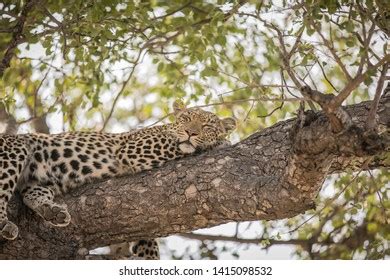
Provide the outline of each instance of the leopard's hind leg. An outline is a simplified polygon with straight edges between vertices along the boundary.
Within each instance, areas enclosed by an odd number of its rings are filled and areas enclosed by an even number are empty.
[[[0,237],[8,240],[12,240],[16,238],[18,234],[18,228],[15,224],[8,220],[7,211],[7,205],[13,194],[23,169],[28,161],[27,157],[28,151],[26,144],[22,139],[15,135],[0,135]]]
[[[8,168],[9,166],[9,162],[4,160],[5,159],[0,159],[0,233],[1,237],[6,238],[4,239],[12,240],[16,238],[18,234],[18,228],[15,224],[8,220],[7,211],[7,206],[10,199],[15,189],[17,179],[16,170],[12,167]]]
[[[140,240],[132,242],[131,242],[130,246],[130,250],[132,254],[136,259],[155,260],[159,260],[160,258],[159,249],[157,241],[154,239],[150,239],[146,240]]]
[[[23,201],[27,206],[33,210],[46,221],[50,224],[57,227],[62,227],[66,226],[70,223],[71,217],[67,209],[66,205],[61,205],[54,202],[54,193],[50,186],[46,185],[46,186],[36,182],[32,183],[30,182],[20,191],[23,197]]]

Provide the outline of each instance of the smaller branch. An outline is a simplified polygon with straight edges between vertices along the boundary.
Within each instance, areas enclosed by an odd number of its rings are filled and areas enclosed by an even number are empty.
[[[372,106],[368,114],[366,125],[367,130],[374,130],[376,126],[377,122],[376,121],[376,116],[379,104],[381,94],[382,94],[384,83],[388,68],[389,64],[390,63],[385,63],[387,64],[384,64],[379,78]]]
[[[284,105],[284,101],[282,101],[280,105],[275,108],[269,113],[265,115],[259,115],[258,118],[265,118],[270,116],[275,112],[280,109],[282,109]],[[282,96],[283,99],[285,95],[284,93],[284,89],[282,86]],[[303,104],[303,102],[300,103]],[[282,75],[282,70],[281,73]]]
[[[355,89],[363,82],[370,72],[374,71],[383,65],[390,62],[390,54],[386,54],[385,56],[374,65],[370,68],[365,71],[365,72],[358,75],[349,82],[332,101],[331,105],[334,109],[340,106],[343,102],[350,94],[354,89]]]
[[[282,102],[281,105],[280,105],[276,107],[269,113],[265,115],[259,115],[258,118],[266,118],[272,115],[278,110],[282,109],[284,104],[284,102]]]
[[[359,33],[355,31],[352,32],[352,33],[357,39],[362,46],[366,50],[378,60],[380,59],[378,55],[369,47],[369,45],[366,46],[365,40],[363,40],[363,39]],[[339,23],[332,19],[330,19],[330,22],[337,26],[341,29],[343,29],[343,28],[340,23]],[[374,31],[375,33],[375,30]]]
[[[61,32],[63,36],[63,44],[62,49],[63,59],[66,60],[66,55],[68,46],[67,41],[67,35],[65,29],[64,23],[56,19],[46,7],[43,8],[45,14],[54,22],[61,31]],[[48,27],[52,28],[54,27],[50,26]]]
[[[305,65],[304,67],[307,73],[303,78],[302,81],[305,82],[303,81],[307,78],[305,77],[309,77],[310,80],[315,89],[318,90],[317,84],[314,80],[311,73],[313,68],[314,67],[316,63],[315,63],[311,65],[309,69],[308,66],[309,65]]]
[[[325,37],[322,33],[320,27],[314,23],[312,19],[309,17],[307,17],[312,27],[314,28],[321,38],[325,46],[328,48],[332,55],[334,59],[339,66],[342,70],[348,81],[352,80],[352,78],[350,74],[346,68],[340,57],[337,53],[332,43],[327,39]]]
[[[63,23],[56,19],[50,12],[46,7],[43,7],[43,9],[46,15],[55,23],[56,23],[57,26],[62,28],[63,27]]]
[[[310,240],[293,239],[287,240],[280,240],[261,238],[254,238],[248,239],[240,238],[235,236],[211,235],[192,233],[182,233],[177,236],[189,239],[195,239],[201,241],[224,241],[240,243],[247,244],[253,244],[260,245],[263,241],[266,245],[267,243],[266,248],[273,245],[300,245],[305,246]]]
[[[266,26],[271,28],[276,31],[282,52],[279,51],[281,56],[284,67],[287,72],[297,88],[302,88],[302,86],[295,74],[290,65],[290,60],[292,53],[293,52],[287,52],[286,47],[285,49],[285,44],[282,33],[281,32],[275,25],[266,23],[264,20],[263,22]],[[297,37],[296,43],[295,41],[294,47],[296,46],[298,39]]]
[[[318,34],[319,34],[323,41],[325,46],[329,49],[332,55],[336,62],[342,70],[348,81],[352,80],[352,78],[341,59],[338,55],[336,51],[330,42],[324,36],[321,32],[319,28],[314,26]]]
[[[370,63],[368,55],[370,49],[369,46],[373,35],[375,30],[375,24],[373,23],[370,28],[368,32],[368,35],[365,34],[366,32],[362,33],[365,35],[363,36],[364,40],[363,43],[364,53],[363,57],[362,57],[358,68],[357,75],[361,74],[363,70],[364,64],[366,61],[368,68],[370,65]],[[365,27],[364,22],[362,22],[363,30],[364,31],[365,31]]]
[[[0,68],[0,77],[2,77],[4,73],[5,70],[10,66],[10,62],[18,45],[20,44],[23,38],[23,31],[25,22],[29,13],[34,7],[37,1],[38,0],[28,0],[22,9],[21,14],[18,19],[16,26],[14,28],[14,33],[13,31],[11,42],[9,43],[2,60],[1,59]]]
[[[246,115],[243,121],[246,122],[249,117],[249,116],[253,109],[256,102],[254,100],[251,104],[251,106]]]
[[[60,73],[64,74],[62,75],[66,75],[66,74],[63,69],[59,69],[61,68],[55,66],[52,64],[53,60],[52,58],[50,63],[40,58],[36,58],[26,57],[21,56],[16,58],[23,60],[27,60],[36,61],[42,64],[44,64],[49,67]],[[38,66],[40,66],[39,64]]]
[[[280,75],[282,83],[283,86],[285,86],[281,88],[282,92],[283,95],[284,93],[284,87],[290,95],[296,98],[298,98],[290,89],[291,86],[288,85],[285,77],[283,68],[282,67],[280,71]],[[314,109],[313,111],[315,111]]]
[[[385,206],[380,189],[381,191],[382,186],[378,186],[378,185],[373,174],[372,174],[371,170],[368,170],[368,172],[371,184],[373,185],[375,189],[375,193],[377,194],[379,202],[381,206],[381,210],[383,214],[383,216],[385,216],[389,217],[390,213],[390,209],[389,208]],[[387,224],[389,224],[388,221]]]
[[[164,19],[165,18],[169,16],[173,15],[178,12],[189,6],[191,3],[191,1],[190,1],[185,4],[174,10],[166,14],[159,16],[153,18],[152,20]]]
[[[13,13],[10,11],[5,11],[3,6],[3,10],[0,10],[0,15],[6,15],[13,18],[17,19],[19,16],[17,14]]]
[[[18,127],[19,126],[33,121],[37,119],[38,118],[40,117],[38,116],[34,117],[31,117],[17,122]]]
[[[319,60],[317,58],[317,63],[319,66],[324,78],[325,78],[325,79],[329,84],[335,92],[339,93],[339,91],[337,89],[330,80],[327,76],[325,71]]]
[[[14,29],[15,28],[0,28],[0,33],[11,33]]]
[[[172,115],[173,115],[173,113],[169,113],[159,119],[153,123],[147,126],[147,127],[151,127],[161,122],[166,119]]]
[[[38,93],[47,77],[50,71],[50,69],[48,69],[45,74],[43,78],[41,80],[38,86],[35,90],[33,94],[34,94],[34,100],[33,111],[33,115],[35,118],[37,111],[36,113],[38,104],[39,106],[40,101],[38,99]],[[53,57],[52,62],[54,58],[55,57]]]
[[[60,29],[60,27],[52,27],[52,28],[45,30],[39,33],[32,33],[31,35],[35,37],[33,38],[42,38],[46,36],[47,35],[49,35],[54,34],[54,33],[59,31]],[[20,42],[21,43],[25,42],[24,38],[22,38]]]
[[[136,59],[134,62],[132,69],[129,74],[128,78],[124,81],[121,88],[114,99],[113,104],[107,117],[104,122],[103,127],[102,125],[101,132],[102,130],[103,132],[112,116],[116,106],[119,99],[120,98],[129,82],[132,78],[135,71],[135,69],[139,62],[141,58],[142,52],[143,54],[143,49],[140,49],[140,50]]]
[[[304,94],[302,91],[302,85],[297,78],[293,70],[290,65],[290,59],[300,42],[301,37],[303,33],[304,29],[302,28],[290,52],[287,52],[284,41],[282,32],[275,25],[267,23],[267,22],[261,19],[260,19],[266,27],[268,27],[276,31],[277,33],[278,38],[282,51],[282,52],[279,51],[280,56],[281,56],[284,68],[286,70],[294,84],[301,90],[302,95]],[[315,111],[315,107],[309,98],[308,103],[309,105],[312,110]]]

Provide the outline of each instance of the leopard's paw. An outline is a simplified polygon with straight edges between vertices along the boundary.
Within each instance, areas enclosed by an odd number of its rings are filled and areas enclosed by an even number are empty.
[[[36,210],[40,216],[41,215],[45,221],[46,221],[50,224],[57,227],[64,227],[68,225],[70,223],[71,217],[68,211],[66,206],[62,205],[53,204],[49,204],[45,203],[47,204],[43,204],[36,209]]]
[[[6,220],[0,223],[0,237],[1,237],[8,240],[15,240],[18,235],[18,227],[13,223],[10,221]]]

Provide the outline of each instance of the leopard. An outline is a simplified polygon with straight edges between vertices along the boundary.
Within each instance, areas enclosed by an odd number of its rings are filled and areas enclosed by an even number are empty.
[[[55,198],[65,194],[74,189],[87,186],[90,182],[107,180],[114,177],[134,174],[159,167],[169,161],[200,153],[217,147],[224,146],[229,142],[227,138],[236,127],[236,120],[232,117],[220,118],[215,114],[197,107],[188,108],[183,102],[175,101],[173,105],[173,121],[165,124],[146,127],[122,133],[112,133],[88,131],[66,132],[58,134],[29,133],[25,134],[0,134],[0,239],[7,241],[16,239],[19,233],[18,227],[7,217],[7,204],[15,192],[19,192],[24,204],[43,219],[48,226],[65,227],[71,222],[71,216],[66,205],[57,203]],[[131,243],[131,255],[137,259],[160,259],[158,244],[155,239],[141,239]]]

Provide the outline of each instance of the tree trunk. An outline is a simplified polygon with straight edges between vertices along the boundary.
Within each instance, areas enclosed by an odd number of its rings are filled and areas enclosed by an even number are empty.
[[[72,217],[72,223],[67,228],[54,228],[47,225],[36,215],[21,203],[18,197],[12,200],[10,206],[10,217],[19,227],[19,237],[14,241],[0,243],[0,259],[83,259],[90,249],[117,243],[145,238],[161,237],[214,226],[233,221],[274,220],[292,217],[314,207],[314,200],[328,174],[360,169],[365,161],[364,168],[389,167],[390,163],[385,158],[390,146],[388,134],[390,123],[390,93],[382,97],[378,111],[379,127],[386,130],[381,134],[363,129],[372,102],[365,102],[344,108],[354,122],[339,133],[333,133],[327,117],[322,112],[314,113],[306,113],[299,118],[282,121],[271,127],[258,132],[233,146],[223,149],[217,150],[171,162],[158,169],[120,178],[116,178],[82,187],[61,198],[67,204]]]

